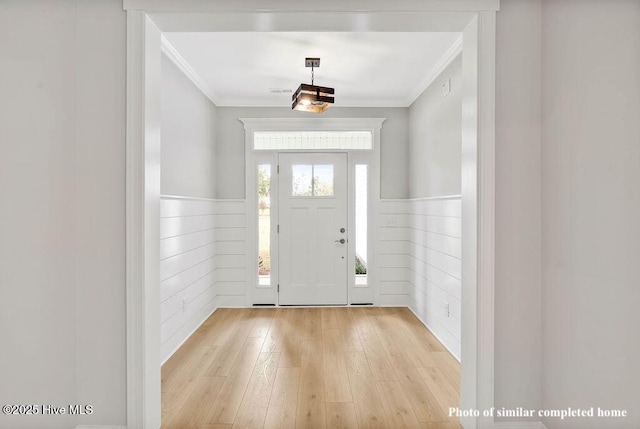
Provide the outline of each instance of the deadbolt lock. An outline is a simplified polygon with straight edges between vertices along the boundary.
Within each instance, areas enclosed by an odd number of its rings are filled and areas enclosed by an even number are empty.
[[[343,233],[347,230],[343,227],[344,228],[340,228],[340,232]]]

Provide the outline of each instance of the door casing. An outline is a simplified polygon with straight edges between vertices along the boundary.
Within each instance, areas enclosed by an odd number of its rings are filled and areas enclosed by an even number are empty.
[[[123,0],[123,6],[127,13],[126,158],[126,258],[127,428],[159,428],[161,415],[160,388],[159,294],[157,289],[159,270],[159,233],[154,226],[159,218],[160,38],[162,31],[459,31],[463,33],[463,176],[462,181],[463,229],[462,348],[461,409],[490,410],[494,405],[494,350],[495,175],[495,70],[496,14],[500,5],[500,0],[407,0],[402,2],[372,3],[366,0],[293,3],[286,0],[270,3],[267,8],[259,1],[238,2],[233,0],[208,1],[196,0]],[[466,429],[494,427],[493,416],[481,415],[460,419]]]
[[[295,150],[297,152],[342,152],[347,154],[349,182],[348,192],[349,234],[348,238],[349,254],[355,255],[355,213],[353,177],[356,164],[366,164],[368,168],[368,205],[367,209],[368,227],[367,245],[368,257],[368,287],[355,287],[355,277],[348,276],[348,303],[378,303],[377,272],[375,245],[378,231],[377,216],[380,197],[380,134],[385,118],[306,118],[302,119],[282,118],[241,118],[245,128],[245,170],[246,182],[245,195],[247,202],[247,222],[248,246],[247,257],[248,277],[246,294],[248,307],[254,304],[278,304],[277,287],[279,275],[276,225],[279,214],[277,205],[272,204],[278,199],[279,191],[277,186],[271,188],[272,208],[272,227],[271,231],[272,255],[271,288],[258,287],[258,268],[255,262],[258,258],[258,242],[252,238],[258,237],[257,180],[256,173],[258,164],[271,164],[272,172],[276,170],[278,153],[287,152],[280,150],[253,150],[253,132],[260,131],[371,131],[373,139],[373,148],[368,150],[309,150],[305,151]],[[347,267],[348,273],[355,272],[355,262],[349,258]]]

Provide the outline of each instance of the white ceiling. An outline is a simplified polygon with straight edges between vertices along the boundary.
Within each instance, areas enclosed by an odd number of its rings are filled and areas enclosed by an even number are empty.
[[[388,32],[316,32],[221,32],[217,33],[163,33],[170,46],[164,46],[190,71],[199,85],[218,106],[290,106],[291,93],[272,94],[271,89],[285,89],[295,91],[301,82],[311,83],[311,69],[304,66],[304,57],[321,57],[321,67],[315,70],[315,81],[317,85],[335,87],[336,106],[378,106],[405,107],[410,105],[432,80],[442,61],[459,41],[460,33]]]

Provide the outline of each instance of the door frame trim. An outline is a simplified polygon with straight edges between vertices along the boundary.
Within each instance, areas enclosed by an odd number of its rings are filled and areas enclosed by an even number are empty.
[[[369,167],[368,176],[368,192],[369,196],[368,213],[368,253],[370,259],[368,266],[376,267],[376,244],[378,234],[377,215],[380,198],[380,153],[381,131],[385,118],[239,118],[245,129],[245,196],[247,203],[247,247],[247,274],[246,305],[251,307],[256,299],[271,299],[272,303],[279,305],[276,289],[272,287],[269,293],[267,288],[256,288],[257,268],[255,263],[258,253],[258,243],[251,239],[257,236],[257,217],[256,168],[261,158],[273,157],[280,153],[293,152],[348,153],[348,171],[349,179],[352,172],[354,158],[365,159]],[[290,150],[253,150],[254,135],[255,131],[371,131],[373,138],[373,148],[369,150]],[[378,304],[377,272],[374,267],[368,278],[374,304]],[[348,290],[348,300],[352,299],[354,283],[349,279]],[[349,198],[348,204],[351,211],[352,188],[349,182],[348,194]],[[353,241],[353,228],[349,225],[349,240]],[[277,284],[278,272],[276,267],[275,276]],[[276,199],[279,191],[276,184]],[[348,219],[351,223],[351,213]],[[276,217],[279,214],[276,208]]]
[[[295,1],[272,2],[267,11],[257,0],[246,4],[234,1],[168,0],[161,2],[145,0],[124,0],[123,7],[127,11],[126,164],[126,297],[127,428],[159,428],[161,415],[160,388],[160,348],[158,287],[159,269],[159,187],[160,81],[161,31],[204,31],[224,25],[224,31],[278,31],[300,24],[289,20]],[[495,168],[495,67],[496,15],[500,0],[461,0],[450,2],[434,0],[406,0],[381,9],[363,1],[349,3],[336,1],[313,4],[319,10],[311,11],[321,31],[352,31],[435,31],[463,31],[463,270],[463,294],[462,349],[461,408],[481,410],[480,416],[461,419],[466,429],[493,427],[493,417],[483,417],[481,412],[494,406],[494,351]],[[263,14],[269,14],[269,29],[255,27],[265,22]],[[313,31],[305,21],[306,27],[297,31]],[[225,19],[230,13],[236,20]],[[155,15],[161,5],[163,13]],[[309,5],[301,13],[309,13]],[[463,19],[466,25],[457,28]]]

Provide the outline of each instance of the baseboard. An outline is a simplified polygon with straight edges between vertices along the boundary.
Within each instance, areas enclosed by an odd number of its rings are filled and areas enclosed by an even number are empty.
[[[247,306],[247,297],[244,295],[216,295],[216,308],[250,308],[253,306]]]
[[[127,429],[127,427],[126,426],[118,425],[78,425],[73,429]]]
[[[419,321],[430,331],[447,350],[459,363],[461,361],[456,356],[439,337],[434,333],[422,319],[411,307],[411,306],[407,305],[406,308],[410,310]]]
[[[213,311],[204,317],[201,322],[197,324],[197,325],[185,338],[181,343],[177,345],[173,351],[161,362],[161,366],[169,360],[175,353],[193,334],[196,330],[200,328],[205,321],[219,308],[221,308],[219,306],[215,305]],[[214,300],[216,299],[215,297]]]
[[[535,422],[494,422],[493,427],[495,429],[548,429],[542,422],[539,421]]]

